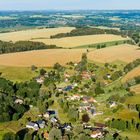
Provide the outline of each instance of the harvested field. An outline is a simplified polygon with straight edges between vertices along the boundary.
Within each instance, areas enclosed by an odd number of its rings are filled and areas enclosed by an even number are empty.
[[[40,29],[33,29],[20,31],[7,33],[1,33],[0,36],[0,40],[8,41],[12,41],[15,42],[21,40],[19,41],[23,40],[21,41],[26,40],[31,40],[35,38],[50,38],[51,35],[54,35],[60,33],[65,33],[69,32],[74,29],[76,28],[74,27],[62,27],[58,28],[50,28],[46,29],[48,28]]]
[[[131,87],[131,91],[133,91],[137,94],[140,94],[140,84],[136,85]]]
[[[59,63],[63,65],[71,61],[75,62],[80,61],[82,54],[82,53],[86,52],[86,49],[50,49],[46,50],[31,51],[25,52],[15,53],[0,55],[0,65],[9,66],[18,66],[25,67],[33,65],[44,67],[49,67],[53,65],[58,62]]]
[[[99,43],[103,43],[107,42],[116,41],[126,40],[127,39],[120,36],[107,34],[104,34],[100,35],[88,35],[82,36],[68,37],[56,39],[35,39],[31,41],[35,41],[42,42],[49,45],[56,45],[60,47],[68,48],[72,48],[80,46],[95,44]]]
[[[126,74],[122,80],[122,82],[125,82],[130,79],[137,76],[140,76],[140,66],[137,67],[133,69],[133,70]]]
[[[118,60],[126,62],[130,62],[138,58],[140,58],[140,50],[138,50],[139,47],[131,45],[125,44],[122,45],[114,46],[101,49],[95,50],[89,53],[88,55],[88,59],[95,61],[104,63],[108,62],[112,62]]]

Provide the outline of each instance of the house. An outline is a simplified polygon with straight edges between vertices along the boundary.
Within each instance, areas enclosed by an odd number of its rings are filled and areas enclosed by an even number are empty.
[[[39,128],[37,123],[33,122],[27,122],[26,127],[27,128],[35,130],[38,130]]]
[[[72,126],[71,127],[71,123],[64,123],[64,124],[59,126],[60,129],[64,129],[68,131],[71,130]]]
[[[49,120],[53,123],[59,122],[58,121],[56,117],[53,117]]]
[[[93,133],[90,135],[92,139],[93,138],[101,138],[103,136],[102,132],[98,129],[91,132]]]
[[[78,100],[78,101],[83,97],[78,94],[74,94],[73,96],[68,96],[67,100],[74,100],[72,101],[77,100]]]
[[[38,124],[39,128],[44,128],[45,126],[45,121],[41,120],[38,120],[36,123]]]
[[[78,109],[79,112],[86,111],[90,111],[92,107],[92,105],[88,103],[81,103]]]
[[[43,77],[37,76],[39,77],[35,77],[33,78],[37,83],[42,84],[43,84],[44,80]]]
[[[97,103],[97,102],[93,97],[85,96],[82,98],[84,104],[85,103]]]
[[[116,105],[116,102],[109,102],[110,108],[116,107],[117,103]]]
[[[64,75],[65,78],[70,78],[70,75],[66,72]]]
[[[17,104],[23,104],[23,100],[18,98],[16,99],[15,99],[14,103]]]
[[[49,136],[49,133],[47,131],[43,133],[43,138],[48,140]]]
[[[72,89],[72,86],[70,85],[67,86],[63,88],[64,91],[68,91]]]
[[[49,116],[50,117],[56,117],[56,111],[54,110],[47,110],[47,112],[46,112]]]
[[[91,78],[91,74],[90,73],[86,71],[82,71],[81,75],[82,77],[83,78],[87,78],[85,79]]]
[[[111,77],[111,75],[110,74],[106,74],[106,76],[109,80]]]

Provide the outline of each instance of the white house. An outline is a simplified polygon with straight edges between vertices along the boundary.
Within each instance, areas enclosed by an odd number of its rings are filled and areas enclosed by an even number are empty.
[[[39,128],[37,123],[31,122],[27,122],[26,127],[27,128],[35,130],[38,130]]]

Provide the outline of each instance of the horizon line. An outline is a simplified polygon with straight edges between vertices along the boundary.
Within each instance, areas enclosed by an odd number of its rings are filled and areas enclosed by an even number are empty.
[[[10,10],[6,9],[2,9],[4,10],[0,10],[0,12],[3,11],[30,11],[28,12],[33,11],[140,11],[140,9],[34,9],[30,10],[24,9],[26,10],[20,9],[22,10],[18,9],[13,10],[15,9],[8,9]]]

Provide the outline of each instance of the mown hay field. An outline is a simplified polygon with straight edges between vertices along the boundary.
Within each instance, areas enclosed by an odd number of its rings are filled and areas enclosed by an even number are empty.
[[[129,72],[123,77],[122,81],[123,83],[132,78],[138,76],[140,76],[140,66],[139,66],[135,68]]]
[[[71,61],[76,62],[80,61],[82,54],[83,53],[88,51],[85,49],[48,49],[46,50],[38,50],[34,51],[22,52],[7,54],[0,55],[0,65],[9,66],[16,66],[27,67],[33,65],[39,66],[42,67],[50,67],[56,63],[58,62],[59,63],[63,65],[67,64],[66,63]],[[101,49],[90,49],[89,48],[88,59],[95,62],[99,62],[103,63],[110,62],[118,61],[118,60],[126,62],[130,62],[138,58],[140,58],[140,51],[137,46],[128,45],[124,44],[126,45],[121,45],[110,47],[105,48]],[[140,70],[139,68],[137,74],[138,72],[139,74]],[[128,75],[131,79],[131,73],[130,76]]]
[[[76,62],[80,61],[82,54],[82,53],[86,52],[86,49],[47,49],[49,50],[44,50],[30,51],[26,52],[14,53],[0,55],[0,65],[7,66],[14,66],[27,67],[33,65],[39,66],[42,67],[49,67],[53,66],[57,62],[63,65],[64,65],[68,62],[73,61],[71,62]]]
[[[134,91],[136,94],[140,94],[140,84],[136,84],[138,85],[135,85],[131,87],[131,91]]]
[[[1,33],[0,36],[0,40],[7,41],[12,41],[14,42],[18,41],[31,40],[37,38],[50,38],[50,36],[60,33],[66,33],[71,31],[76,28],[74,27],[62,27],[58,28],[51,28],[35,29],[31,29],[20,31],[13,32],[7,33]]]
[[[88,54],[88,59],[99,62],[103,63],[112,62],[118,60],[122,61],[127,62],[127,63],[132,61],[138,58],[140,58],[140,50],[138,50],[139,47],[131,45],[125,44],[121,45],[109,47],[103,48],[104,49],[99,49],[92,51]]]
[[[105,34],[102,34],[98,35],[91,35],[79,36],[71,37],[67,37],[56,39],[42,39],[44,38],[40,39],[33,39],[32,41],[42,42],[49,45],[54,45],[65,48],[72,48],[80,46],[95,44],[99,43],[103,43],[107,42],[116,41],[127,40],[127,38],[123,38],[123,37],[117,35]]]

